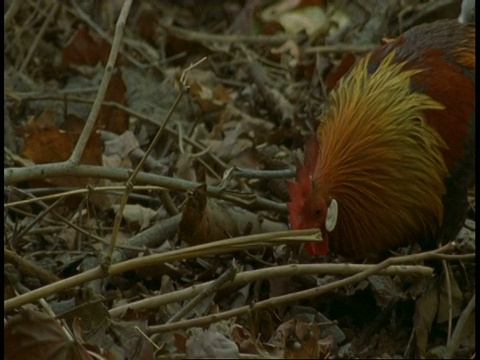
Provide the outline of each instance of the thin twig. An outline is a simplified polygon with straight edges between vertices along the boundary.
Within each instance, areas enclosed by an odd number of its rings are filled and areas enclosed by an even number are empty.
[[[68,226],[74,229],[80,233],[88,237],[96,240],[102,242],[105,240],[100,237],[85,230],[81,227],[68,220],[68,219],[54,211],[53,208],[62,200],[61,196],[55,203],[49,206],[42,202],[35,199],[38,204],[45,210],[38,215],[37,215],[30,225],[25,228],[27,229],[21,232],[22,237],[26,231],[30,230],[33,225],[35,224],[47,214],[50,213],[56,218],[58,219]],[[29,194],[21,190],[16,190],[24,194],[29,195]]]
[[[184,317],[188,315],[194,308],[204,300],[217,292],[222,286],[228,282],[232,282],[236,275],[237,271],[234,260],[233,260],[231,265],[222,275],[212,282],[195,296],[191,301],[178,312],[171,317],[166,323],[174,323],[180,320]]]
[[[53,18],[58,10],[62,2],[57,1],[52,4],[51,8],[47,11],[47,16],[40,29],[36,35],[22,64],[18,72],[23,73],[30,61],[33,55],[37,50],[37,46],[44,34],[50,22]]]
[[[470,300],[467,306],[463,311],[458,320],[456,326],[449,343],[446,348],[444,359],[451,359],[454,353],[458,348],[461,338],[463,334],[463,329],[465,328],[467,321],[470,317],[470,315],[475,309],[475,293]]]
[[[159,126],[159,122],[144,114],[131,109],[123,105],[113,101],[103,101],[101,105],[113,107],[122,111],[133,117],[137,118],[142,121],[145,121],[155,126]],[[64,97],[60,96],[63,92],[60,92],[60,95],[49,95],[45,96],[37,95],[31,95],[31,93],[6,92],[6,95],[18,101],[18,99],[33,101],[52,100],[64,101]],[[207,147],[199,142],[193,140],[186,136],[182,136],[182,140],[203,152]],[[93,104],[94,100],[82,98],[81,97],[69,96],[68,101],[79,103]],[[207,154],[218,164],[225,169],[229,166],[217,156],[211,152]],[[164,130],[175,137],[179,137],[179,133],[173,129],[167,126]],[[59,92],[55,92],[55,94],[59,94]]]
[[[102,166],[80,165],[72,168],[67,163],[57,163],[53,164],[38,164],[34,166],[23,168],[8,168],[4,169],[4,183],[7,185],[29,180],[48,177],[72,176],[96,178],[106,178],[118,181],[125,181],[130,176],[131,171],[127,169],[115,168],[107,168]],[[255,194],[240,193],[226,190],[221,187],[207,186],[207,194],[213,197],[229,201],[239,206],[249,209],[262,209],[276,211],[280,213],[288,213],[287,204],[273,201],[259,196]],[[137,177],[137,183],[161,186],[172,190],[185,191],[199,187],[199,184],[191,181],[148,173],[140,172]]]
[[[466,254],[440,254],[436,257],[439,259],[444,260],[455,260],[464,262],[465,261],[474,261],[476,257],[476,254],[474,253],[470,253]]]
[[[15,252],[8,249],[4,249],[4,259],[5,263],[10,263],[14,265],[22,274],[38,279],[42,284],[49,284],[61,281],[61,279],[54,274],[48,270],[30,261],[19,255]]]
[[[281,44],[293,38],[285,35],[275,35],[271,36],[261,35],[250,36],[238,35],[226,35],[214,34],[190,30],[171,25],[167,25],[161,24],[166,30],[181,38],[192,41],[199,41],[225,43],[232,44],[240,42],[245,43],[251,43],[256,44],[260,43],[273,45],[276,44]]]
[[[86,23],[87,23],[89,28],[91,29],[112,46],[115,39],[112,40],[108,33],[103,30],[97,23],[92,20],[88,14],[84,12],[84,11],[78,3],[78,1],[73,0],[75,1],[71,1],[72,6],[75,10],[74,15],[77,16]],[[144,66],[139,62],[131,55],[126,51],[120,49],[118,52],[130,62],[140,68]]]
[[[182,214],[178,214],[162,221],[143,231],[135,235],[128,240],[124,246],[117,246],[112,258],[112,263],[118,263],[126,260],[138,255],[138,251],[133,250],[135,247],[142,251],[144,251],[149,248],[155,248],[161,245],[168,239],[173,237],[177,231],[180,222],[182,218]]]
[[[116,28],[109,56],[101,82],[96,96],[90,112],[81,134],[73,151],[67,163],[74,166],[78,165],[95,124],[104,98],[113,73],[113,70],[115,65],[124,31],[125,23],[133,0],[125,0],[120,13],[116,24]]]
[[[169,194],[168,191],[160,191],[159,193],[159,197],[165,209],[170,216],[173,216],[179,214],[180,212],[177,208],[173,200]]]
[[[17,12],[20,7],[20,5],[23,3],[20,1],[12,1],[10,6],[4,16],[4,33],[6,29],[8,24],[13,18]]]
[[[35,225],[39,222],[58,205],[63,199],[64,198],[59,198],[53,203],[48,206],[44,205],[44,210],[37,214],[34,219],[31,220],[29,224],[28,224],[17,234],[14,233],[12,236],[13,237],[12,242],[14,243],[19,239],[23,238]]]
[[[309,242],[322,241],[319,230],[315,229],[306,230],[284,231],[238,237],[190,247],[128,260],[117,264],[111,265],[108,272],[111,276],[120,274],[124,272],[177,260],[183,260],[203,256],[210,256],[249,249],[267,246],[278,245],[293,242]],[[96,268],[60,281],[56,283],[36,289],[30,292],[8,300],[4,301],[4,310],[6,311],[37,300],[44,297],[63,291],[90,281],[101,279],[107,276],[102,265]]]
[[[451,270],[446,260],[442,260],[442,266],[444,270],[445,284],[447,294],[448,310],[448,316],[447,339],[447,345],[449,344],[451,337],[452,333],[453,311],[453,305],[452,292],[450,274],[451,276]]]
[[[338,280],[328,284],[294,293],[271,298],[249,305],[244,306],[213,315],[183,321],[173,324],[166,324],[157,326],[153,326],[148,329],[149,334],[176,330],[199,326],[205,326],[209,324],[251,312],[273,307],[296,301],[317,297],[338,288],[357,283],[366,278],[377,273],[381,270],[395,264],[401,264],[407,262],[416,262],[434,257],[436,254],[451,250],[455,247],[455,243],[450,243],[440,248],[432,251],[406,256],[392,257],[372,267],[345,279]]]
[[[194,64],[193,64],[183,71],[180,81],[181,89],[174,101],[167,114],[164,121],[158,130],[154,138],[150,144],[144,155],[126,182],[126,189],[124,195],[121,200],[120,206],[115,217],[114,225],[111,237],[110,245],[108,255],[108,259],[112,257],[115,247],[117,237],[120,230],[121,221],[123,216],[123,212],[138,175],[143,167],[144,163],[155,147],[161,136],[165,128],[172,116],[174,111],[187,89],[187,85],[185,80],[186,74],[189,71],[205,60],[207,58],[204,58]]]
[[[379,45],[370,44],[366,45],[346,44],[338,44],[334,45],[327,45],[321,46],[311,47],[305,50],[305,53],[346,53],[364,53],[369,52],[379,46]]]
[[[353,275],[377,265],[359,264],[290,264],[292,265],[275,266],[254,270],[246,271],[239,273],[231,283],[224,285],[221,289],[232,287],[239,288],[253,282],[267,279],[280,278],[287,278],[310,275]],[[138,311],[161,307],[171,303],[184,301],[195,296],[204,289],[210,286],[212,281],[201,284],[197,284],[193,286],[165,294],[154,296],[131,303],[119,306],[110,310],[111,316],[120,316],[128,310]],[[377,275],[388,276],[420,276],[431,277],[433,274],[433,269],[425,266],[415,265],[405,266],[407,265],[397,266],[393,265],[378,272]]]
[[[81,195],[87,193],[111,192],[116,191],[123,193],[125,189],[125,185],[117,185],[115,186],[103,186],[85,188],[81,188],[73,190],[46,195],[28,199],[11,202],[4,204],[4,209],[12,208],[17,206],[21,206],[29,204],[36,203],[42,201],[51,200],[63,197],[67,197],[75,195]],[[163,187],[154,186],[146,185],[147,186],[140,185],[134,186],[134,190],[139,191],[157,191],[161,192],[167,190]],[[32,189],[27,190],[22,190],[22,193],[30,194]]]
[[[244,168],[234,167],[233,176],[241,178],[267,179],[282,178],[288,178],[295,177],[296,172],[296,168],[291,168],[279,170],[261,170]]]

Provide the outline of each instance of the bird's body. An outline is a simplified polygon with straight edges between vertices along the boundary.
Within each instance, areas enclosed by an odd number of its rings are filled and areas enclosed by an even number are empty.
[[[330,95],[327,109],[322,115],[315,141],[306,147],[305,163],[298,167],[297,181],[288,184],[291,201],[288,205],[290,223],[293,229],[321,228],[324,242],[305,244],[305,250],[312,255],[321,255],[331,251],[352,258],[363,258],[418,241],[449,240],[458,233],[464,221],[467,208],[466,192],[474,177],[475,116],[475,43],[474,27],[452,21],[441,21],[415,27],[396,39],[378,48],[355,64],[339,82]]]

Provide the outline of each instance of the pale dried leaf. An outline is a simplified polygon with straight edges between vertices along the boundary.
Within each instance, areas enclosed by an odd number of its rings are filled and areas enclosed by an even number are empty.
[[[133,205],[131,204],[127,204],[124,209],[122,214],[126,222],[141,226],[140,227],[140,230],[142,230],[149,226],[151,220],[157,213],[153,209],[143,207],[137,204]],[[119,205],[113,205],[112,207],[116,214],[119,208]]]
[[[134,134],[129,130],[112,140],[105,141],[104,145],[105,147],[104,151],[104,155],[109,156],[116,154],[121,158],[128,156],[130,152],[139,147],[139,144]]]
[[[186,342],[186,356],[193,358],[212,358],[235,359],[239,358],[239,353],[237,345],[232,341],[216,330],[209,329],[205,331],[201,329],[195,328],[191,335]]]

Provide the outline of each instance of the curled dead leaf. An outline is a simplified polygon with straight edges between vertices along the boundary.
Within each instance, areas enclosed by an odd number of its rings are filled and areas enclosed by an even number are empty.
[[[187,243],[191,245],[201,244],[232,237],[283,230],[286,230],[286,226],[266,219],[259,215],[232,205],[230,203],[213,199],[207,197],[205,185],[201,185],[191,192],[183,213],[182,221],[179,226],[179,238]]]

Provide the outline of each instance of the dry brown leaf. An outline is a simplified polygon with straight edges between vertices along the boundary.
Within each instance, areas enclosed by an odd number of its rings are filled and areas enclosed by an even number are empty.
[[[25,147],[21,155],[29,158],[36,164],[40,164],[60,162],[66,161],[70,157],[78,138],[78,134],[69,132],[65,132],[58,129],[49,129],[39,131],[28,137],[25,141]],[[101,165],[101,160],[102,146],[99,134],[93,133],[90,138],[81,159],[82,164]],[[61,186],[83,186],[91,183],[95,180],[89,178],[71,177],[57,177],[50,179],[42,179],[51,184]]]
[[[75,302],[76,307],[66,313],[65,318],[72,323],[72,327],[77,337],[82,337],[87,344],[85,345],[88,349],[104,356],[108,359],[141,359],[145,360],[153,358],[153,351],[151,343],[147,341],[142,333],[137,330],[138,326],[144,333],[146,329],[146,320],[128,321],[118,321],[111,318],[104,303],[99,295],[87,290],[78,293]]]
[[[464,301],[463,295],[453,274],[449,265],[448,268],[448,273],[444,273],[443,276],[444,279],[440,287],[439,300],[438,312],[436,322],[441,323],[448,321],[450,315],[453,319],[458,317],[462,310]],[[449,275],[450,285],[448,285],[444,277]],[[449,292],[451,296],[451,305],[450,307]]]
[[[85,124],[85,120],[82,118],[74,114],[68,114],[65,121],[62,126],[62,129],[66,131],[77,133],[81,133],[83,129]]]
[[[297,320],[295,326],[295,339],[296,344],[288,344],[291,346],[287,346],[285,353],[285,358],[290,359],[306,358],[319,359],[317,342],[318,342],[320,338],[320,331],[317,325]],[[334,343],[333,339],[329,339],[331,344],[335,344]],[[323,339],[324,343],[328,339]]]
[[[92,358],[87,352],[84,346],[75,340],[70,340],[67,336],[57,320],[50,316],[40,312],[28,310],[21,313],[8,320],[4,330],[4,344],[5,348],[4,353],[6,359],[13,360],[38,359],[39,360],[68,360],[72,359],[79,360],[91,360]]]
[[[248,329],[235,323],[231,332],[231,337],[233,341],[237,344],[241,353],[253,354],[257,354],[262,356],[265,358],[269,358],[270,355],[260,342],[259,339],[251,334]]]
[[[136,30],[141,38],[153,45],[156,45],[157,39],[158,37],[156,33],[157,26],[159,19],[157,15],[151,5],[145,2],[140,2],[139,9],[135,19]]]
[[[83,65],[94,66],[99,62],[106,64],[110,51],[110,47],[108,43],[91,32],[87,27],[80,25],[80,26],[65,46],[62,55],[62,64],[67,65]]]
[[[189,86],[189,91],[204,112],[209,112],[220,109],[222,107],[231,100],[228,90],[220,83],[216,83],[215,76],[212,71],[205,71],[194,69],[189,74],[188,80]]]
[[[76,142],[78,138],[78,134],[62,131],[58,129],[45,129],[37,132],[26,139],[23,155],[29,158],[37,164],[60,162],[65,161],[70,157]],[[101,151],[102,151],[100,138],[98,134],[93,133],[88,142],[81,161],[83,164],[101,165]]]
[[[22,154],[30,159],[37,164],[53,163],[65,161],[70,157],[80,133],[76,131],[64,131],[57,128],[56,123],[57,109],[53,107],[47,107],[38,118],[30,118],[27,124],[18,130],[25,140],[25,145]],[[92,133],[82,156],[80,163],[94,165],[101,165],[102,144],[98,133]]]
[[[476,343],[476,327],[477,321],[475,312],[472,312],[468,317],[465,323],[462,333],[460,343],[461,346],[468,348],[473,350],[473,352],[475,351]]]
[[[121,110],[115,107],[104,105],[102,105],[96,121],[97,128],[103,129],[117,134],[121,134],[128,130],[128,114]],[[124,106],[128,105],[127,104],[125,96],[127,90],[121,74],[120,72],[113,74],[110,81],[105,94],[104,101],[114,102]]]
[[[39,131],[53,129],[57,129],[57,115],[58,111],[57,107],[46,107],[43,111],[37,118],[30,116],[27,121],[27,124],[17,129],[17,131],[21,136],[26,137]]]
[[[429,332],[437,314],[439,303],[439,290],[435,283],[435,286],[431,286],[416,302],[415,307],[414,320],[413,318],[416,340],[416,355],[420,357],[424,356],[427,348]]]
[[[283,358],[285,353],[287,344],[287,340],[292,333],[294,333],[295,324],[296,322],[294,317],[278,326],[275,332],[271,337],[268,342],[269,345],[273,346],[274,351],[272,355],[277,356]]]
[[[345,335],[337,325],[325,325],[331,321],[322,314],[311,308],[297,306],[292,308],[292,318],[278,326],[278,327],[268,342],[269,345],[274,347],[274,355],[290,359],[301,358],[317,359],[324,358],[334,355],[338,352],[338,344],[345,340]]]
[[[226,202],[213,199],[207,197],[204,184],[191,191],[183,213],[182,221],[179,226],[179,239],[191,245],[206,243],[231,237],[276,231],[287,230],[286,224],[276,223],[263,218],[259,215],[238,207],[236,207]]]

